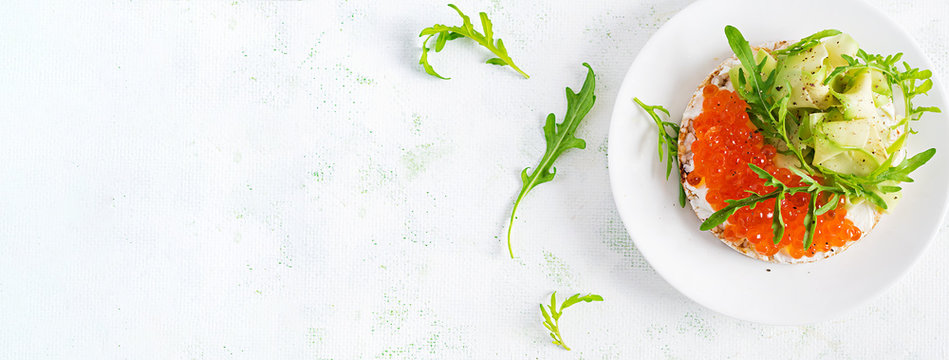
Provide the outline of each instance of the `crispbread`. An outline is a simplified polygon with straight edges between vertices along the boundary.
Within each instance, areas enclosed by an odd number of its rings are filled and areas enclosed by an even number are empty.
[[[711,213],[711,207],[705,199],[703,188],[696,188],[687,183],[687,176],[692,170],[692,159],[691,144],[695,138],[692,120],[696,115],[701,113],[704,86],[711,84],[723,89],[733,90],[729,75],[729,71],[732,67],[741,65],[734,56],[723,61],[699,86],[691,98],[681,121],[678,143],[678,153],[680,168],[680,178],[691,205],[700,221],[705,221]],[[756,252],[752,243],[747,238],[737,242],[727,241],[724,237],[724,224],[709,230],[724,243],[739,252],[748,256],[759,260],[777,263],[804,263],[822,260],[841,252],[857,241],[848,241],[843,246],[833,247],[829,252],[819,252],[811,256],[807,256],[796,259],[787,254],[783,249],[773,256],[767,256]],[[881,212],[867,203],[863,203],[855,206],[866,206],[870,208],[856,210],[872,211],[873,220],[861,229],[861,238],[865,237],[881,218]],[[788,46],[786,41],[759,46],[753,50],[762,49],[769,52]],[[851,218],[851,211],[846,217]]]

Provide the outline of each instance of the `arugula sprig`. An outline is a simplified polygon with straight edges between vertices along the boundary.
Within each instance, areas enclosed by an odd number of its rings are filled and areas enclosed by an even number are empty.
[[[657,113],[657,111],[664,113],[668,119],[670,112],[662,106],[654,105],[646,105],[639,99],[634,97],[634,102],[638,104],[653,120],[657,126],[658,136],[658,143],[657,145],[659,158],[661,162],[665,153],[666,157],[666,179],[668,180],[674,164],[678,162],[678,140],[680,128],[678,124],[671,122],[663,121]],[[679,189],[679,206],[685,207],[686,195],[681,181],[677,181]]]
[[[439,53],[448,41],[464,37],[471,39],[494,53],[497,57],[486,60],[487,64],[503,66],[509,66],[526,78],[530,76],[516,66],[505,48],[503,41],[499,37],[496,41],[493,36],[493,26],[485,12],[479,12],[483,34],[475,30],[470,18],[466,15],[454,4],[447,5],[454,9],[463,20],[462,26],[451,26],[436,24],[421,31],[419,37],[427,36],[423,42],[421,58],[419,62],[428,74],[444,80],[451,79],[442,76],[435,71],[428,61],[428,42],[432,37],[436,37],[434,51]]]
[[[765,179],[765,185],[776,189],[766,194],[751,193],[748,197],[741,199],[731,199],[725,200],[726,206],[715,212],[700,225],[700,229],[704,231],[710,230],[720,225],[741,208],[746,207],[753,209],[760,203],[774,198],[775,202],[772,225],[774,244],[778,244],[782,239],[786,227],[782,214],[782,203],[786,196],[806,192],[809,196],[809,207],[804,219],[805,232],[803,241],[806,249],[810,247],[816,226],[816,217],[836,207],[840,195],[846,195],[846,191],[839,187],[823,185],[812,177],[794,168],[790,169],[801,177],[806,186],[790,187],[765,170],[753,164],[747,164],[760,178]],[[829,201],[819,209],[816,206],[817,199],[824,192],[832,195]]]
[[[766,59],[759,63],[755,61],[754,56],[749,44],[735,27],[730,25],[725,27],[725,33],[730,46],[743,66],[739,70],[738,79],[732,79],[735,84],[734,88],[748,105],[749,120],[768,137],[777,137],[777,130],[774,125],[777,121],[771,111],[771,106],[774,102],[768,91],[773,86],[775,79],[774,72],[770,73],[766,78],[762,78]],[[750,90],[745,89],[750,86]]]
[[[551,112],[547,117],[543,129],[546,142],[546,151],[537,166],[529,173],[530,167],[524,168],[521,173],[522,187],[515,201],[510,218],[507,234],[507,241],[510,257],[514,258],[511,242],[511,233],[518,205],[529,191],[538,185],[553,180],[557,169],[552,165],[564,151],[573,148],[584,149],[586,144],[584,140],[575,137],[575,132],[581,121],[593,106],[596,98],[594,94],[595,76],[592,68],[586,63],[582,63],[588,70],[583,84],[579,92],[575,93],[571,88],[566,87],[567,110],[562,122],[557,124],[555,115]]]
[[[910,121],[918,121],[924,113],[929,112],[938,113],[942,111],[936,106],[915,106],[912,101],[917,96],[927,94],[933,85],[931,71],[911,67],[907,62],[903,61],[901,70],[898,64],[902,57],[902,53],[885,56],[877,54],[870,54],[859,48],[854,58],[845,54],[841,55],[848,64],[837,67],[825,78],[823,84],[828,84],[835,79],[846,74],[852,70],[873,69],[880,71],[884,76],[890,89],[894,85],[899,88],[902,94],[904,111],[905,115],[893,128],[903,127],[903,131],[899,138],[890,147],[894,149],[901,147],[909,133],[914,133],[910,126]],[[882,165],[878,167],[877,171],[885,171],[891,164],[896,151],[887,150],[891,155]]]
[[[853,70],[873,69],[879,71],[886,78],[888,89],[897,86],[901,91],[905,116],[892,128],[902,127],[902,134],[887,148],[888,158],[867,176],[859,176],[837,173],[826,169],[820,168],[826,178],[855,194],[850,196],[864,197],[880,208],[887,209],[887,205],[880,194],[884,194],[899,191],[899,187],[891,185],[879,185],[885,182],[910,182],[914,181],[907,175],[933,158],[936,151],[933,147],[904,160],[896,166],[892,165],[908,135],[915,132],[910,127],[912,121],[918,121],[925,112],[941,113],[939,107],[914,106],[913,100],[917,96],[927,94],[933,85],[931,71],[912,67],[904,60],[899,67],[903,53],[885,56],[877,54],[870,54],[860,48],[854,58],[845,54],[841,55],[848,64],[837,67],[823,80],[825,85]]]
[[[551,301],[546,309],[544,304],[539,305],[544,318],[543,325],[549,330],[549,334],[553,340],[552,343],[561,347],[568,351],[572,350],[564,343],[559,327],[559,320],[563,310],[573,305],[582,302],[603,301],[602,296],[594,294],[581,295],[580,293],[575,294],[564,301],[557,310],[556,291],[551,294]]]
[[[843,191],[846,196],[853,198],[865,198],[881,209],[889,209],[881,194],[891,193],[902,190],[898,186],[888,185],[882,183],[895,182],[914,182],[908,175],[930,160],[936,153],[936,148],[930,148],[904,160],[895,166],[881,166],[882,170],[874,172],[867,176],[859,176],[848,174],[842,174],[823,168],[819,167],[828,183],[832,184]],[[887,161],[892,161],[892,156]]]

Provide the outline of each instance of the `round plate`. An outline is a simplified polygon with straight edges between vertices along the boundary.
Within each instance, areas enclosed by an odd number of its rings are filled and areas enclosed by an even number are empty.
[[[710,233],[698,230],[699,222],[690,207],[677,206],[677,175],[666,181],[656,150],[657,135],[655,125],[631,99],[636,96],[648,104],[661,104],[673,112],[672,121],[678,122],[692,93],[700,83],[724,58],[732,55],[723,31],[726,24],[737,26],[752,45],[771,41],[799,39],[823,29],[834,28],[850,34],[870,53],[894,54],[901,51],[912,66],[928,69],[934,68],[910,36],[880,11],[858,0],[834,1],[813,0],[775,2],[751,0],[729,1],[696,1],[676,15],[653,35],[633,62],[618,93],[609,135],[609,165],[611,184],[618,211],[638,249],[657,272],[684,295],[713,310],[740,319],[773,324],[803,324],[832,318],[878,295],[908,271],[932,241],[946,211],[949,176],[949,148],[941,147],[949,135],[949,121],[944,114],[927,114],[913,126],[920,132],[909,138],[907,148],[911,155],[931,147],[937,147],[937,155],[912,175],[916,182],[904,185],[904,197],[891,213],[884,216],[874,231],[841,254],[813,264],[781,265],[754,260],[731,249]],[[949,112],[944,92],[938,82],[928,95],[917,98],[919,104],[935,105]]]

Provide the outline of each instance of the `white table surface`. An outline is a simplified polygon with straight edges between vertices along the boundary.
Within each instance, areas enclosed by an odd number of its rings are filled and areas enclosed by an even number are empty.
[[[739,321],[711,312],[677,293],[652,270],[634,246],[617,215],[609,189],[606,152],[609,118],[618,86],[638,50],[656,29],[689,2],[685,1],[457,1],[470,16],[486,10],[516,62],[533,77],[526,81],[509,69],[482,64],[489,54],[465,40],[453,41],[430,61],[450,82],[428,77],[417,64],[421,29],[434,23],[457,24],[457,15],[441,1],[214,2],[5,2],[0,24],[0,358],[313,359],[666,358],[949,359],[949,275],[944,261],[949,249],[945,230],[909,274],[883,295],[837,319],[800,327],[777,327]],[[514,232],[515,261],[508,258],[503,236],[522,167],[533,165],[544,151],[541,124],[549,111],[563,116],[563,86],[580,87],[584,61],[597,72],[597,103],[578,131],[588,149],[568,151],[558,162],[557,179],[534,189],[521,206]],[[914,36],[934,63],[937,83],[949,82],[949,2],[873,0]],[[568,308],[561,325],[571,353],[550,344],[537,307],[552,291],[600,293],[607,301]]]

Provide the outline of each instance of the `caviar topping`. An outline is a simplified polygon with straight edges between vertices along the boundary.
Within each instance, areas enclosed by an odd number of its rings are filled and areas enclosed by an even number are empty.
[[[703,112],[692,121],[696,139],[692,144],[694,170],[688,174],[686,181],[693,186],[707,187],[706,200],[716,212],[726,206],[726,200],[746,198],[750,192],[761,194],[773,191],[775,187],[765,186],[765,180],[759,177],[747,164],[752,164],[763,169],[790,187],[806,186],[799,177],[787,169],[775,165],[776,149],[765,141],[760,132],[751,122],[746,111],[747,105],[736,93],[709,84],[703,90]],[[782,200],[781,212],[786,228],[780,241],[776,245],[773,238],[772,225],[774,213],[774,199],[765,200],[753,208],[743,207],[733,214],[724,225],[723,237],[727,241],[739,243],[747,239],[759,254],[771,256],[783,249],[792,257],[811,256],[818,252],[825,252],[861,237],[861,231],[846,216],[845,206],[839,206],[817,217],[813,243],[808,249],[803,249],[804,225],[811,194],[802,192],[788,195]],[[817,200],[818,207],[823,205],[830,199],[821,195]],[[843,204],[843,198],[838,198],[839,205]]]

